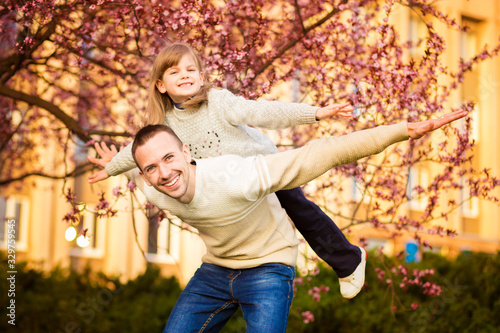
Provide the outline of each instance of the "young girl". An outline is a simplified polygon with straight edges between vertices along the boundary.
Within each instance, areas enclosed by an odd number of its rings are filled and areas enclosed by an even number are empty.
[[[334,115],[349,117],[353,114],[349,104],[333,105],[321,108],[301,103],[286,103],[274,101],[252,101],[233,95],[229,90],[212,88],[204,73],[201,60],[192,48],[182,43],[177,43],[168,46],[159,53],[154,62],[150,79],[148,106],[146,112],[146,124],[165,124],[171,127],[183,142],[187,142],[193,158],[204,158],[228,154],[247,156],[275,153],[279,151],[272,141],[259,130],[246,125],[248,124],[269,129],[279,129],[301,124],[309,124]],[[317,205],[306,199],[300,187],[290,190],[279,191],[276,194],[283,208],[314,251],[333,268],[339,277],[341,293],[345,298],[351,298],[357,295],[364,283],[366,256],[365,250],[349,243],[341,231],[334,223]],[[127,171],[136,167],[131,152],[132,143],[116,154],[115,148],[110,156],[106,157],[107,147],[96,144],[96,149],[103,159],[88,156],[90,161],[105,168],[89,177],[89,182],[93,183]]]

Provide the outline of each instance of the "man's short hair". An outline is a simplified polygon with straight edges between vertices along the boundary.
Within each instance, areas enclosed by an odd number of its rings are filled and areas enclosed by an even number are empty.
[[[179,145],[179,148],[182,148],[183,143],[176,134],[169,126],[161,124],[151,125],[146,126],[139,130],[134,139],[132,147],[132,155],[136,165],[140,168],[139,164],[137,162],[135,154],[138,147],[140,147],[144,145],[157,134],[163,132],[167,133],[173,137],[175,141],[177,141]]]

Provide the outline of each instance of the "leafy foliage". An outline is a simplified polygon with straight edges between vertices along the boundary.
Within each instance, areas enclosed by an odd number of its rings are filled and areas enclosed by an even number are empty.
[[[410,269],[424,271],[432,267],[436,273],[428,280],[443,287],[440,295],[424,295],[419,288],[411,287],[394,294],[392,288],[398,288],[397,284],[380,283],[375,270],[390,264],[398,266],[403,262],[396,258],[388,258],[372,252],[367,263],[366,283],[362,292],[352,300],[343,299],[339,292],[338,280],[330,268],[322,268],[317,276],[302,277],[303,284],[296,284],[297,291],[291,308],[288,332],[428,332],[495,332],[500,324],[500,303],[498,299],[500,292],[500,254],[492,255],[473,253],[460,255],[456,260],[448,260],[440,256],[426,252],[421,263],[410,265]],[[320,303],[315,301],[309,291],[316,286],[329,286],[331,290],[322,295]],[[315,318],[308,323],[303,322],[308,318]],[[303,315],[308,311],[313,317]]]
[[[27,263],[16,263],[17,272],[15,276],[16,292],[14,297],[16,306],[16,326],[10,326],[5,319],[0,325],[2,332],[31,332],[35,333],[60,332],[140,332],[148,331],[159,332],[163,329],[170,313],[181,291],[179,284],[174,278],[165,278],[160,276],[159,270],[149,266],[147,270],[135,279],[122,284],[117,277],[109,277],[101,273],[94,273],[88,268],[81,273],[57,268],[47,273],[28,268]],[[2,304],[7,304],[7,293],[8,285],[5,259],[2,257],[2,283],[0,284]]]

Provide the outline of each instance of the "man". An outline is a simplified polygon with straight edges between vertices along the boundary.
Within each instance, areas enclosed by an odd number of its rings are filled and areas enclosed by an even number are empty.
[[[360,158],[381,152],[391,144],[411,138],[418,139],[426,133],[467,115],[466,111],[459,110],[437,119],[414,123],[404,123],[378,127],[341,136],[314,140],[301,148],[271,155],[246,157],[229,155],[203,160],[192,160],[187,146],[183,145],[171,129],[163,125],[147,126],[138,132],[134,141],[132,152],[146,186],[138,182],[148,200],[159,208],[166,209],[197,229],[207,248],[202,264],[179,297],[163,332],[217,332],[240,305],[247,325],[247,332],[285,332],[289,309],[293,296],[293,283],[298,241],[284,211],[273,192],[302,185],[324,173],[333,167],[353,162]],[[364,282],[364,262],[355,272]]]

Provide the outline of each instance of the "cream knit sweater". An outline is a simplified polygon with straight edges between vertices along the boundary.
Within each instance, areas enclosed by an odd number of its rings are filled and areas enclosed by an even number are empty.
[[[262,100],[254,101],[236,96],[226,89],[210,89],[207,103],[203,104],[197,111],[187,111],[174,108],[166,114],[164,124],[170,126],[183,142],[189,145],[191,155],[195,158],[204,158],[232,154],[243,156],[249,156],[279,152],[271,140],[259,130],[246,125],[251,125],[267,129],[279,129],[301,124],[310,124],[316,122],[315,115],[317,108],[303,103],[289,103]],[[110,176],[117,175],[136,167],[131,152],[132,144],[129,144],[109,162],[105,169]]]
[[[267,263],[280,263],[293,266],[296,262],[298,241],[288,220],[275,195],[267,194],[283,189],[290,189],[306,183],[336,166],[352,162],[369,155],[379,153],[391,144],[408,139],[407,123],[400,123],[352,133],[341,137],[333,137],[315,140],[300,148],[275,154],[253,156],[244,158],[236,155],[227,155],[216,158],[196,160],[196,183],[194,199],[188,204],[183,204],[148,186],[141,181],[136,181],[149,201],[160,208],[168,210],[197,229],[208,249],[202,261],[234,269],[248,268]]]

